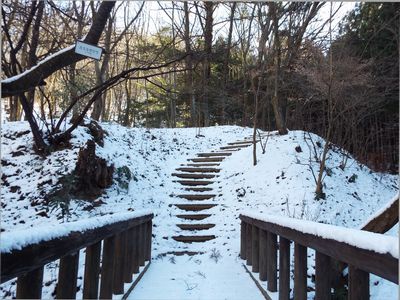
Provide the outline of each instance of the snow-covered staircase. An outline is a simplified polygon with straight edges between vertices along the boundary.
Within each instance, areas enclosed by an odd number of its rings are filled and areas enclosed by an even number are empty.
[[[196,158],[189,159],[190,163],[182,165],[176,169],[177,172],[171,175],[180,179],[173,182],[181,184],[180,190],[185,191],[181,194],[173,195],[174,198],[184,199],[185,203],[179,202],[170,204],[170,207],[175,207],[185,212],[184,214],[177,214],[176,217],[180,220],[177,224],[176,235],[171,236],[175,241],[184,243],[205,242],[216,238],[216,236],[211,234],[206,233],[216,225],[206,221],[212,214],[210,210],[218,205],[214,200],[217,195],[213,192],[213,184],[218,176],[221,169],[219,167],[221,162],[228,156],[230,156],[235,152],[252,145],[252,140],[246,140],[229,143],[225,146],[220,148],[219,150],[207,153],[199,153]]]

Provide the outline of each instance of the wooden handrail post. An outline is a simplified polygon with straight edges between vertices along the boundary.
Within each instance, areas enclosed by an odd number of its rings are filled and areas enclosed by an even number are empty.
[[[16,299],[41,299],[42,294],[43,276],[43,266],[21,276],[17,280],[17,284]]]
[[[277,290],[277,235],[270,232],[268,232],[267,239],[267,254],[268,258],[267,267],[267,274],[268,279],[267,286],[268,290],[272,292],[276,292]]]
[[[316,276],[315,281],[316,288],[315,295],[315,299],[318,300],[331,299],[331,277],[330,275],[332,271],[331,265],[331,261],[330,257],[318,251],[316,251],[315,263],[316,267],[315,276]]]
[[[268,277],[267,276],[267,262],[268,258],[267,253],[267,231],[260,229],[259,230],[259,256],[260,254],[259,263],[259,279],[262,281],[266,281]]]
[[[247,224],[246,229],[246,264],[248,265],[252,265],[252,226],[251,224]]]
[[[57,299],[75,299],[77,290],[77,279],[79,260],[79,251],[74,254],[65,256],[60,259],[59,274],[58,278],[57,293]]]
[[[139,266],[144,266],[145,264],[145,260],[146,238],[146,229],[145,224],[141,224],[139,227]]]
[[[114,269],[114,263],[115,241],[115,236],[111,236],[111,237],[104,240],[103,252],[102,259],[101,276],[100,293],[100,299],[112,299],[113,280],[114,274],[113,275]]]
[[[347,267],[349,268],[348,277],[348,299],[350,300],[363,299],[369,299],[370,297],[369,277],[369,273],[365,272],[350,265]]]
[[[280,236],[279,241],[279,300],[290,300],[290,241]]]
[[[258,271],[259,273],[259,229],[255,226],[253,226],[252,229],[252,271],[257,273]]]
[[[100,270],[101,243],[101,241],[98,242],[86,248],[85,265],[84,278],[83,299],[97,299],[98,297],[99,276]]]
[[[124,251],[123,250],[124,246],[123,235],[124,234],[120,233],[116,235],[115,242],[114,263],[114,268],[113,275],[114,273],[113,284],[113,293],[117,295],[122,293],[124,292],[123,271],[123,264],[124,264],[123,260],[124,256],[123,255]]]
[[[241,232],[240,249],[240,256],[242,260],[246,259],[246,226],[247,224],[243,221],[241,221]]]
[[[133,228],[133,232],[132,239],[134,243],[133,247],[132,262],[132,270],[134,274],[138,274],[139,272],[139,266],[140,246],[139,248],[140,242],[140,226],[138,225]]]
[[[146,237],[147,235],[146,241],[146,245],[145,260],[147,261],[151,261],[151,254],[152,236],[152,221],[150,220],[145,224],[146,226]]]
[[[307,248],[295,242],[294,256],[295,260],[294,273],[294,298],[297,300],[307,300]]]
[[[132,281],[133,267],[133,246],[134,248],[133,232],[134,228],[131,228],[125,232],[126,238],[125,236],[126,242],[126,249],[124,263],[124,273],[123,277],[125,283],[128,283]]]

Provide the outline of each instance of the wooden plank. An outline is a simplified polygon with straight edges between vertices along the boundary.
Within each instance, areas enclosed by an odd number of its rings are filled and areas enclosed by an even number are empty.
[[[315,295],[315,299],[318,300],[331,299],[331,276],[332,270],[331,265],[331,261],[330,257],[324,254],[317,251],[316,253],[315,264],[316,268],[315,275],[315,284],[316,288]]]
[[[290,300],[290,241],[280,236],[279,241],[279,300]]]
[[[173,205],[182,210],[189,211],[197,211],[206,210],[214,207],[218,205],[216,204],[175,204]]]
[[[179,218],[190,220],[202,220],[207,218],[211,216],[211,214],[182,214],[178,215],[175,215]]]
[[[177,224],[176,226],[180,228],[182,230],[188,230],[192,231],[197,230],[206,230],[215,227],[215,224],[207,223],[209,224]]]
[[[41,299],[42,297],[43,274],[43,266],[17,278],[17,282],[16,299]]]
[[[218,175],[213,174],[189,173],[172,173],[171,175],[179,178],[188,179],[211,179],[216,177]]]
[[[99,276],[100,272],[101,243],[102,242],[98,242],[94,244],[87,247],[86,246],[85,267],[84,274],[84,278],[83,299],[97,299],[98,297]]]
[[[20,250],[14,250],[10,253],[1,253],[1,283],[29,272],[42,266],[48,263],[56,260],[63,256],[77,252],[79,250],[125,230],[136,225],[147,221],[153,218],[153,214],[149,214],[144,216],[107,225],[94,229],[87,230],[83,232],[73,232],[66,236],[48,241],[44,241],[37,244],[27,246]]]
[[[252,263],[252,225],[251,225],[247,223],[246,228],[246,263],[247,265],[251,265]]]
[[[257,227],[253,225],[252,230],[252,272],[258,273],[259,271],[259,231]]]
[[[181,235],[179,236],[173,236],[172,238],[176,241],[187,243],[198,242],[203,242],[211,240],[216,238],[216,236],[214,235]]]
[[[144,275],[148,269],[150,265],[151,262],[149,262],[145,267],[141,273],[139,275],[134,281],[127,291],[123,296],[121,299],[122,300],[127,300],[130,294],[139,282]]]
[[[330,239],[327,239],[310,234],[304,233],[298,230],[285,227],[275,224],[254,219],[241,215],[240,219],[248,223],[281,236],[310,248],[314,249],[327,255],[334,259],[348,263],[349,263],[358,268],[361,268],[367,272],[374,274],[397,284],[398,280],[398,268],[397,268],[399,261],[389,253],[383,254],[349,245],[345,243]],[[319,226],[317,222],[315,226]]]
[[[267,264],[268,260],[267,251],[267,245],[268,235],[267,231],[260,229],[259,230],[259,256],[260,254],[259,263],[259,277],[260,281],[266,281],[268,277],[267,270]]]
[[[369,273],[368,273],[357,268],[353,266],[349,265],[348,289],[348,299],[351,300],[366,299],[366,300],[370,298]]]
[[[100,299],[111,299],[112,297],[113,282],[114,274],[113,275],[114,269],[114,263],[115,241],[115,236],[112,236],[104,240],[101,271],[100,294]]]
[[[240,249],[240,256],[242,260],[246,259],[246,223],[242,221],[241,224],[241,232]]]
[[[233,154],[229,152],[213,152],[211,153],[198,153],[197,156],[200,157],[207,157],[205,158],[213,157],[226,156],[230,156]]]
[[[307,248],[295,242],[294,257],[295,261],[294,270],[294,298],[297,300],[307,300]]]
[[[75,299],[77,290],[77,279],[79,260],[79,251],[74,254],[65,256],[60,259],[60,264],[59,269],[57,289],[57,299]]]
[[[181,185],[190,186],[208,185],[212,184],[215,182],[213,181],[195,180],[177,180],[176,182],[180,183]]]
[[[176,169],[177,171],[195,173],[219,173],[220,171],[221,170],[216,168],[212,168],[188,167],[181,167]]]
[[[199,163],[216,162],[220,162],[224,160],[226,158],[224,157],[206,157],[204,158],[195,158],[189,159],[187,160]]]
[[[182,195],[177,195],[177,197],[189,200],[197,200],[199,201],[204,200],[211,199],[217,196],[214,194],[180,194]]]
[[[277,290],[277,236],[274,234],[268,231],[267,236],[267,276],[268,280],[267,285],[267,289],[272,292],[276,292]]]
[[[268,295],[267,290],[266,292],[258,281],[249,270],[245,264],[242,264],[246,271],[249,275],[255,284],[266,300],[272,300],[272,298]]]
[[[114,267],[113,276],[114,274],[113,283],[113,294],[117,294],[115,295],[121,294],[124,292],[123,271],[123,263],[124,265],[123,258],[124,258],[123,254],[124,242],[123,237],[123,233],[118,233],[115,238],[114,259]]]

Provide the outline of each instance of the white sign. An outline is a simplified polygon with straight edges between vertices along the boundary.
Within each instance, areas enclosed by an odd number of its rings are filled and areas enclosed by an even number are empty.
[[[81,41],[77,41],[76,44],[75,49],[75,53],[82,55],[98,60],[100,60],[102,53],[102,48],[85,43]]]

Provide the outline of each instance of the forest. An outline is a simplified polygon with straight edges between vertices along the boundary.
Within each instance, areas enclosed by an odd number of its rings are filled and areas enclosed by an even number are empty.
[[[3,0],[2,5],[1,105],[0,112],[1,138],[0,298],[5,299],[258,299],[302,300],[359,299],[391,300],[398,291],[399,275],[399,86],[400,4],[396,2],[202,1],[57,1]]]
[[[30,120],[37,147],[42,150],[65,139],[65,135],[60,139],[61,123],[67,116],[79,122],[85,115],[97,120],[135,127],[197,127],[230,124],[260,128],[264,130],[279,130],[280,135],[295,129],[311,131],[340,146],[375,170],[397,172],[398,166],[399,7],[397,3],[359,3],[340,20],[336,14],[342,5],[322,2],[308,3],[275,3],[271,2],[241,3],[196,2],[124,3],[29,1],[5,1],[2,7],[3,26],[2,59],[3,78],[2,87],[4,118],[10,121]],[[79,39],[104,48],[101,61],[85,59],[67,49]],[[320,17],[323,10],[326,18]]]

